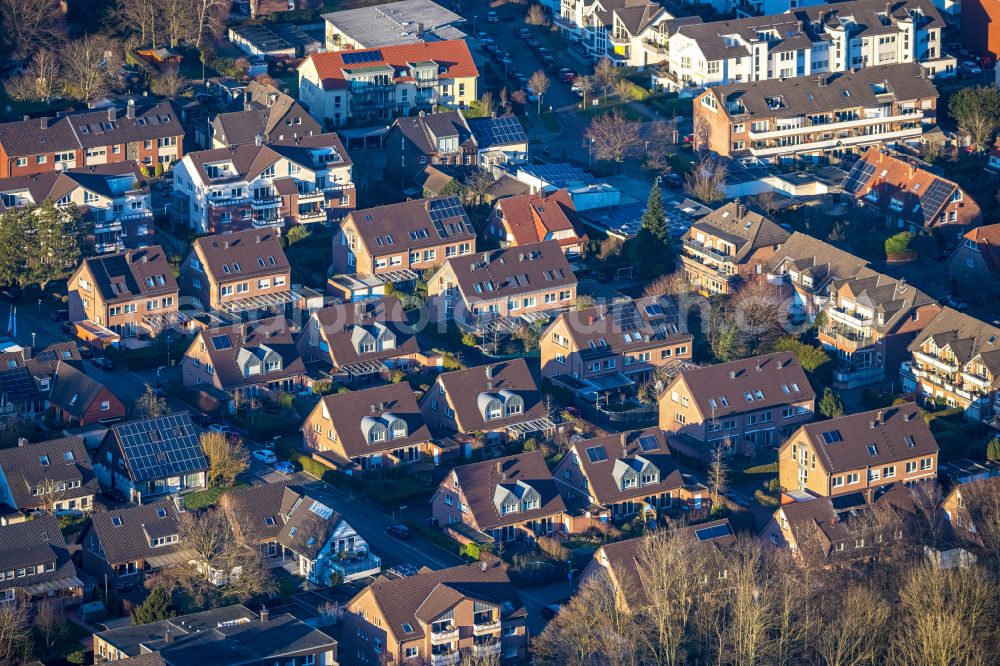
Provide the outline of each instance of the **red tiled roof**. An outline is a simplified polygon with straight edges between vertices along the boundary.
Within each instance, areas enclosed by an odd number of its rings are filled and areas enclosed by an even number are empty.
[[[975,242],[983,256],[986,260],[991,270],[996,273],[1000,273],[1000,224],[993,224],[974,228],[965,234],[964,238]],[[1000,153],[1000,148],[996,152]]]
[[[445,69],[441,76],[445,78],[475,77],[479,74],[465,40],[448,40],[439,42],[425,42],[394,46],[387,46],[376,49],[349,50],[314,54],[310,56],[325,91],[347,87],[347,82],[344,76],[344,70],[390,65],[396,69],[394,80],[398,82],[412,80],[409,70],[409,63],[433,61]],[[343,55],[361,51],[379,51],[382,58],[356,64],[345,64]]]
[[[547,240],[551,233],[573,231],[572,236],[557,239],[561,245],[572,245],[586,240],[586,235],[580,231],[575,208],[569,193],[564,190],[558,190],[548,195],[537,194],[517,196],[500,200],[497,204],[498,211],[502,211],[502,219],[513,236],[516,245],[525,245]]]

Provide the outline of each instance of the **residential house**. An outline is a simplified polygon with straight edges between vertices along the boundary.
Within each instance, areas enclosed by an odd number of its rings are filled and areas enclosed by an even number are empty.
[[[825,321],[818,331],[818,338],[823,347],[835,355],[838,363],[833,379],[841,386],[851,388],[873,382],[896,374],[902,362],[910,357],[906,348],[914,338],[942,309],[937,302],[902,279],[898,280],[864,267],[850,278],[834,281],[830,286],[830,296],[823,309]]]
[[[637,514],[652,513],[654,517],[661,511],[685,504],[681,496],[685,481],[668,448],[663,432],[656,429],[648,429],[604,436],[572,443],[568,452],[556,466],[552,474],[565,501],[571,505],[585,505],[594,514],[614,520],[628,520]]]
[[[69,552],[57,520],[54,516],[38,516],[31,520],[3,527],[0,531],[0,549],[4,554],[0,582],[0,604],[6,605],[17,603],[28,604],[33,609],[42,600],[54,601],[58,606],[71,607],[81,604],[93,589],[93,582],[77,569]]]
[[[0,450],[0,501],[5,508],[0,521],[5,525],[25,520],[25,514],[39,512],[57,514],[72,513],[77,514],[92,511],[94,496],[101,491],[93,471],[89,455],[81,438],[73,436],[33,443],[21,439],[16,447]]]
[[[264,228],[239,231],[225,234],[199,237],[193,241],[190,253],[181,265],[179,283],[185,294],[197,298],[203,308],[234,317],[264,312],[284,313],[285,307],[292,299],[290,266],[275,230]]]
[[[907,532],[905,527],[916,513],[912,492],[904,486],[898,485],[879,489],[870,493],[857,492],[817,497],[804,491],[789,494],[759,534],[761,540],[780,548],[786,548],[811,564],[835,564],[862,559],[867,560],[878,556],[880,552],[898,544]],[[891,511],[895,515],[879,515]]]
[[[30,420],[36,420],[42,417],[48,410],[47,392],[42,389],[43,382],[35,378],[29,369],[22,367],[11,367],[0,370],[0,415],[6,418],[15,417]]]
[[[511,114],[477,118],[471,118],[466,121],[474,137],[477,147],[477,158],[476,162],[481,169],[488,170],[495,166],[527,164],[528,158],[529,142],[527,134],[517,117]]]
[[[670,433],[668,443],[671,449],[707,459],[709,453],[721,446],[732,452],[751,452],[777,445],[798,426],[813,419],[815,394],[801,366],[791,353],[780,352],[716,365],[684,369],[669,382],[659,399],[659,428]]]
[[[237,531],[253,541],[261,554],[274,566],[284,566],[289,558],[298,564],[297,573],[314,585],[327,586],[334,580],[346,582],[378,574],[381,566],[380,559],[369,551],[369,545],[334,507],[335,499],[321,492],[277,483],[240,489],[224,495],[220,503]]]
[[[75,205],[81,214],[83,222],[87,225],[88,239],[97,254],[147,246],[155,240],[150,189],[136,161],[124,161],[0,179],[0,210],[29,206],[51,201],[58,208]]]
[[[302,428],[304,446],[315,458],[330,466],[351,471],[360,471],[393,467],[422,461],[425,456],[438,463],[443,448],[434,443],[411,388],[406,382],[359,391],[323,396],[306,418]]]
[[[481,433],[489,440],[520,439],[534,434],[549,432],[555,427],[547,417],[541,394],[523,358],[443,373],[419,401],[420,409],[429,428],[434,432],[440,432],[448,436]]]
[[[244,399],[279,392],[295,393],[307,385],[305,364],[299,356],[289,322],[282,317],[258,320],[252,326],[245,323],[198,331],[182,359],[182,380],[185,386],[197,388],[206,385],[231,395],[238,392]]]
[[[576,301],[577,279],[558,241],[550,240],[537,243],[488,251],[466,258],[449,259],[428,280],[428,306],[430,319],[440,321],[453,320],[459,324],[479,330],[497,320],[545,321],[556,312],[570,308]]]
[[[875,210],[889,229],[905,229],[915,234],[930,233],[939,230],[948,234],[963,233],[970,227],[978,226],[982,220],[981,208],[956,183],[931,172],[925,163],[903,155],[894,155],[872,145],[852,168],[843,184],[843,190],[853,197],[859,207]]]
[[[618,301],[614,303],[560,313],[539,337],[541,375],[596,404],[599,396],[608,401],[608,396],[618,392],[632,393],[658,368],[675,368],[692,359],[693,341],[672,297],[664,296]]]
[[[94,470],[103,488],[117,488],[132,501],[140,504],[147,503],[158,496],[206,487],[207,460],[202,451],[198,431],[187,411],[170,415],[142,420],[117,423],[112,425],[93,457]]]
[[[490,459],[455,467],[442,480],[431,499],[431,511],[434,521],[447,532],[464,541],[487,542],[500,544],[516,541],[532,542],[539,537],[565,530],[565,504],[541,452],[533,451],[495,459]]]
[[[965,544],[971,544],[983,549],[985,545],[981,532],[983,524],[991,520],[991,508],[1000,491],[1000,471],[993,467],[989,472],[977,474],[975,478],[954,485],[943,499],[941,507],[948,525],[948,532],[950,537]]]
[[[59,116],[28,119],[0,124],[0,178],[6,178],[133,160],[148,166],[160,164],[167,168],[183,156],[184,130],[172,102],[166,101],[147,106],[138,107],[130,100],[124,113],[115,107],[77,112]]]
[[[802,426],[779,447],[779,481],[784,490],[804,490],[816,496],[828,496],[865,492],[896,483],[910,485],[919,481],[936,480],[938,445],[916,405],[909,403],[882,409],[847,415],[838,418]]]
[[[1000,18],[1000,9],[988,0],[965,0],[959,4],[961,17],[960,33],[963,45],[978,56],[989,59],[995,64],[1000,58],[1000,30],[996,29]]]
[[[125,405],[108,387],[87,375],[76,363],[59,360],[51,379],[51,388],[48,395],[50,410],[54,422],[70,427],[78,427],[89,426],[101,423],[107,424],[124,418],[126,411]]]
[[[93,652],[97,660],[114,662],[125,660],[126,666],[131,666],[137,658],[144,659],[149,655],[157,655],[160,661],[154,664],[143,663],[138,666],[184,666],[210,659],[213,666],[256,666],[262,664],[307,664],[317,666],[337,666],[338,645],[333,638],[289,613],[277,612],[272,615],[265,606],[257,614],[239,603],[140,625],[118,627],[93,634]]]
[[[660,63],[667,55],[665,34],[667,25],[674,17],[660,4],[646,0],[563,0],[555,13],[560,14],[554,23],[580,45],[585,53],[596,60],[606,56],[618,67],[632,66],[640,69]]]
[[[1000,284],[1000,223],[977,227],[965,233],[947,260],[947,273],[954,290],[966,295],[993,295]]]
[[[141,585],[143,578],[163,568],[168,568],[194,558],[181,539],[181,501],[167,498],[145,504],[95,513],[80,539],[82,546],[82,566],[91,576],[117,590]]]
[[[497,240],[503,248],[530,245],[555,239],[569,258],[576,258],[582,254],[589,240],[578,217],[571,196],[564,190],[556,190],[550,193],[508,197],[497,201],[492,214],[487,222],[484,235]]]
[[[387,171],[398,175],[398,183],[403,189],[411,187],[418,175],[429,165],[458,166],[477,166],[477,145],[465,118],[460,111],[451,110],[434,113],[420,113],[415,116],[396,119],[383,139],[383,145],[388,148]]]
[[[375,276],[389,282],[409,281],[417,277],[416,271],[422,271],[439,265],[449,258],[468,255],[476,251],[476,233],[459,197],[455,195],[416,200],[354,211],[346,217],[333,241],[333,267],[335,272],[353,274],[357,273]]]
[[[645,538],[640,537],[604,544],[597,548],[592,559],[581,572],[580,581],[585,581],[599,575],[606,575],[616,592],[620,603],[627,609],[640,609],[650,602],[646,590],[647,579],[643,570],[651,565],[642,549]],[[703,562],[707,565],[700,584],[709,585],[708,572],[713,570],[715,579],[724,580],[728,574],[723,562],[719,558],[720,552],[731,548],[736,542],[735,532],[727,518],[674,529],[671,538],[690,539]]]
[[[720,156],[733,159],[752,157],[771,164],[797,161],[851,160],[869,145],[919,144],[924,130],[936,122],[937,91],[931,81],[921,76],[920,66],[914,63],[882,65],[818,76],[731,83],[710,88],[696,98],[694,104],[695,143]]]
[[[294,98],[267,84],[253,80],[246,85],[239,100],[240,106],[236,109],[217,114],[211,121],[212,147],[219,148],[242,144],[270,143],[274,141],[292,140],[322,134],[323,129]]]
[[[369,50],[352,50],[312,54],[299,65],[299,97],[315,118],[340,126],[350,121],[369,124],[411,114],[421,110],[430,111],[438,107],[465,108],[478,98],[478,69],[464,39],[381,47]]]
[[[77,324],[77,335],[86,342],[97,343],[104,346],[121,338],[135,337],[141,329],[153,335],[184,321],[185,317],[178,312],[179,289],[162,246],[155,245],[139,250],[128,250],[118,253],[86,258],[68,280],[69,302],[69,321]]]
[[[392,296],[349,303],[335,303],[313,311],[296,341],[300,355],[305,362],[318,361],[329,367],[330,375],[344,381],[350,385],[366,384],[383,377],[393,370],[409,371],[441,368],[444,359],[439,352],[429,349],[408,322],[406,313],[399,299]]]
[[[471,652],[475,659],[494,660],[501,656],[505,662],[521,663],[527,659],[528,642],[527,613],[501,562],[475,562],[437,571],[423,569],[414,575],[393,579],[383,576],[362,590],[345,605],[342,658],[347,663],[376,663],[380,659],[390,659],[395,663],[426,663],[444,666],[459,663],[463,652]]]
[[[914,393],[919,400],[930,406],[944,405],[950,408],[961,408],[968,419],[990,421],[1000,412],[1000,329],[946,306],[919,332],[907,348],[912,357],[901,365],[900,372],[904,390]]]
[[[7,416],[17,414],[30,419],[39,419],[48,414],[51,407],[49,400],[56,369],[61,361],[80,363],[81,357],[75,342],[57,342],[36,350],[31,347],[22,347],[18,345],[9,345],[6,350],[0,353],[0,373],[0,414]]]
[[[745,205],[731,201],[695,222],[681,237],[681,250],[678,256],[679,266],[696,289],[707,294],[730,294],[743,282],[762,275],[766,266],[788,238],[790,234],[766,217],[746,209]]]
[[[328,133],[275,141],[265,145],[257,143],[243,144],[190,153],[174,169],[173,210],[178,219],[185,220],[196,233],[214,233],[272,226],[324,224],[337,221],[356,204],[352,162],[336,133]]]
[[[325,25],[325,45],[327,51],[338,51],[354,49],[371,49],[383,47],[453,39],[463,39],[467,36],[458,27],[466,21],[462,16],[430,0],[402,0],[373,6],[359,7],[323,14]]]
[[[789,308],[790,318],[795,319],[803,316],[811,322],[824,307],[830,295],[831,284],[839,280],[846,280],[856,275],[868,262],[830,244],[800,232],[794,232],[781,246],[773,256],[767,268],[768,280],[773,283],[788,285],[792,302]]]

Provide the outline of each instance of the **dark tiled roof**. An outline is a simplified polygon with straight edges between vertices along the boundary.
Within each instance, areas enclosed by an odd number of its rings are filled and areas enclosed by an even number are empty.
[[[990,224],[972,229],[963,236],[963,237],[976,243],[978,249],[984,257],[988,266],[992,272],[996,273],[1000,272],[1000,224]]]
[[[300,357],[287,321],[283,317],[258,320],[254,325],[240,324],[201,331],[191,345],[199,345],[203,342],[214,367],[214,372],[224,390],[302,376],[305,372],[305,365]],[[275,354],[282,363],[279,370],[266,371],[265,363],[274,359]],[[251,364],[261,365],[259,373],[247,375],[243,370]]]
[[[679,315],[675,300],[670,296],[657,297],[646,297],[576,310],[571,310],[560,314],[549,329],[560,322],[565,322],[569,335],[580,350],[588,350],[592,341],[595,349],[602,349],[602,339],[609,349],[616,353],[637,351],[692,339]],[[630,322],[623,326],[620,322]]]
[[[15,405],[19,405],[40,400],[42,395],[34,378],[26,367],[15,367],[0,371],[0,394],[5,402]]]
[[[154,245],[147,248],[89,258],[84,261],[89,268],[95,282],[95,288],[99,290],[106,302],[129,301],[156,295],[177,294],[178,286],[161,245]]]
[[[993,387],[1000,385],[1000,329],[975,318],[945,306],[936,317],[929,322],[908,347],[911,352],[920,350],[928,339],[933,339],[935,346],[940,349],[950,349],[959,365],[962,366],[976,359],[980,360],[993,376]]]
[[[418,337],[407,324],[406,314],[398,298],[391,296],[376,300],[368,300],[356,303],[339,303],[329,305],[314,312],[313,316],[328,344],[331,361],[336,369],[367,360],[383,360],[421,352],[422,345]],[[379,349],[376,345],[373,351],[360,353],[354,333],[360,328],[377,337],[378,330],[376,324],[385,327],[395,338],[395,344],[390,348]]]
[[[0,192],[8,193],[27,190],[34,203],[40,203],[47,199],[55,201],[80,187],[105,197],[113,198],[123,193],[112,189],[111,182],[115,179],[126,175],[134,177],[134,188],[128,191],[132,193],[148,192],[147,182],[140,172],[138,163],[132,160],[76,168],[58,172],[50,172],[0,179]]]
[[[833,282],[833,288],[839,291],[846,287],[856,303],[872,309],[876,314],[877,318],[871,326],[877,330],[887,332],[892,331],[905,322],[915,308],[936,303],[933,298],[905,282],[867,268],[861,268],[853,278]]]
[[[244,90],[240,108],[232,111],[219,114],[212,122],[216,138],[226,145],[243,144],[254,144],[259,136],[266,142],[275,139],[290,139],[322,133],[322,128],[301,106],[295,99],[273,87],[256,81],[251,81]]]
[[[475,233],[458,196],[445,196],[426,199],[422,199],[372,208],[353,211],[349,216],[353,221],[362,241],[372,255],[401,254],[411,250],[438,246],[443,243],[452,243],[475,240]],[[444,234],[438,232],[431,212],[437,210],[448,211],[440,221]]]
[[[69,341],[53,343],[43,348],[33,349],[29,347],[13,351],[0,352],[0,368],[24,367],[36,378],[52,377],[60,363],[74,363],[79,364],[82,360],[76,342]]]
[[[696,240],[695,232],[700,231],[713,237],[721,239],[733,244],[736,249],[735,258],[737,262],[742,262],[758,249],[778,246],[788,240],[790,234],[769,219],[734,202],[730,202],[715,210],[699,220],[684,235],[685,240]]]
[[[8,578],[0,583],[0,589],[25,588],[37,585],[62,583],[58,587],[81,587],[83,583],[77,578],[78,572],[72,561],[56,518],[49,515],[40,515],[31,520],[0,528],[0,570],[8,571],[41,566],[43,571],[20,577]]]
[[[937,453],[938,446],[917,405],[910,403],[878,410],[847,415],[839,418],[803,426],[797,435],[804,435],[816,452],[821,463],[829,474],[872,467]],[[793,436],[789,441],[797,441],[797,436]]]
[[[755,42],[759,40],[758,33],[774,31],[777,35],[776,39],[767,42],[769,52],[776,52],[812,48],[813,44],[821,41],[820,37],[813,33],[809,24],[803,25],[799,19],[789,14],[770,15],[681,25],[675,32],[695,41],[707,61],[746,57],[751,55],[750,48],[745,44],[736,44],[726,38],[731,35],[738,35],[746,42]]]
[[[458,147],[462,146],[473,138],[469,126],[464,117],[459,111],[445,111],[443,112],[395,119],[394,124],[405,137],[414,144],[419,151],[426,155],[433,155],[439,152],[437,143],[439,139],[453,137],[457,139]]]
[[[131,480],[139,482],[207,470],[208,462],[202,451],[198,433],[188,413],[183,412],[162,417],[114,424],[108,434],[116,442],[122,453]]]
[[[574,445],[581,469],[587,478],[589,491],[599,503],[606,504],[653,495],[681,488],[684,481],[667,445],[663,432],[657,429],[647,429],[583,440]],[[640,479],[633,489],[622,489],[621,475],[630,471],[641,475],[648,465],[654,467],[660,479],[657,483],[643,486]],[[596,447],[603,448],[605,455],[593,461],[586,451]]]
[[[105,386],[87,375],[71,363],[64,363],[60,361],[57,365],[49,397],[50,403],[77,419],[83,418],[93,402]]]
[[[290,270],[290,265],[278,239],[278,235],[271,229],[248,229],[248,230],[197,238],[193,243],[204,258],[206,272],[211,280],[218,282],[227,282],[244,278],[248,279],[276,274]]]
[[[107,561],[110,565],[172,554],[181,550],[184,545],[180,541],[170,544],[154,547],[150,543],[150,539],[180,534],[180,517],[173,499],[167,498],[152,503],[93,514],[91,528],[99,540]]]
[[[508,524],[527,521],[563,512],[566,508],[541,452],[535,451],[460,466],[453,469],[467,501],[469,510],[475,518],[477,527],[482,531]],[[499,486],[514,492],[514,487],[525,484],[540,495],[539,508],[525,511],[520,510],[502,517],[495,504]]]
[[[557,238],[561,245],[584,242],[588,239],[582,227],[570,194],[565,190],[557,190],[549,194],[522,195],[502,199],[496,203],[497,224],[506,224],[517,246],[521,246],[538,243],[561,233],[567,234],[568,238]]]
[[[75,436],[33,443],[0,450],[0,467],[18,508],[31,508],[40,506],[45,499],[32,494],[33,488],[59,482],[80,481],[82,487],[53,492],[48,499],[65,500],[96,494],[100,489],[91,466],[91,460],[81,437]]]
[[[494,300],[575,285],[577,280],[558,241],[546,241],[449,259],[447,263],[453,270],[458,287],[467,303],[478,300]]]
[[[424,421],[411,387],[405,382],[364,390],[324,396],[315,409],[326,409],[337,432],[340,443],[349,457],[359,456],[386,451],[430,441],[431,435]],[[390,415],[403,421],[407,427],[407,433],[405,437],[369,443],[365,428],[371,420],[384,422]]]
[[[802,8],[793,13],[798,19],[807,22],[815,21],[819,15],[827,27],[836,30],[843,28],[842,21],[847,21],[850,25],[851,38],[860,38],[900,32],[899,20],[912,19],[912,11],[917,10],[920,14],[917,29],[943,28],[945,24],[938,10],[930,0],[899,0],[888,2],[881,0],[855,0],[848,2],[826,4],[820,7],[812,6]],[[888,25],[883,24],[878,14],[885,14],[888,8]]]
[[[835,279],[846,279],[857,274],[860,269],[867,266],[868,262],[830,244],[800,232],[794,232],[782,245],[779,251],[774,256],[768,270],[772,274],[788,274],[790,270],[812,279],[812,291],[821,293],[828,282]]]
[[[544,417],[546,413],[540,392],[523,358],[443,373],[438,378],[453,406],[457,423],[464,433],[471,433],[487,428],[493,429]],[[501,391],[508,391],[521,397],[524,402],[523,413],[504,417],[486,422],[479,406],[479,397],[485,393],[495,393]]]

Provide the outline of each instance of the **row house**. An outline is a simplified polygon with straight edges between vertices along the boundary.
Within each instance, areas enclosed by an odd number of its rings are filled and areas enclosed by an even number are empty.
[[[938,230],[955,236],[981,224],[982,212],[976,202],[956,183],[928,170],[926,163],[901,155],[893,155],[877,146],[871,146],[850,170],[842,185],[844,193],[851,196],[859,207],[876,211],[889,229],[905,229],[914,234],[929,234]]]
[[[598,516],[604,520],[629,520],[637,514],[651,513],[655,516],[683,503],[682,495],[686,482],[671,454],[662,431],[655,429],[647,429],[584,440],[571,444],[569,451],[556,466],[552,474],[565,501],[571,506],[585,506],[592,516]]]
[[[142,505],[165,495],[205,488],[209,465],[200,444],[200,431],[194,424],[188,411],[166,416],[116,423],[108,430],[93,456],[94,470],[102,487],[119,490],[131,501]]]
[[[233,145],[277,142],[322,134],[322,128],[293,97],[268,84],[253,80],[248,83],[237,100],[238,107],[218,114],[211,120],[212,148],[221,148]]]
[[[195,613],[177,616],[140,625],[118,627],[93,634],[93,653],[98,663],[128,661],[145,666],[172,666],[189,663],[204,663],[206,656],[210,654],[213,666],[247,666],[251,664],[275,664],[321,666],[337,666],[338,645],[335,639],[289,613],[277,612],[273,614],[264,606],[256,613],[241,604],[234,604]]]
[[[880,0],[856,0],[831,6],[807,7],[818,3],[800,3],[779,13],[760,15],[753,11],[741,12],[753,16],[704,23],[697,21],[676,25],[665,36],[666,58],[655,80],[663,86],[674,90],[688,86],[700,88],[734,83],[789,79],[893,64],[919,63],[929,77],[955,75],[956,60],[943,54],[942,31],[945,23],[931,0],[905,0],[888,5]]]
[[[248,540],[269,563],[283,566],[288,570],[288,560],[295,563],[291,570],[312,584],[322,587],[344,583],[379,574],[381,567],[381,559],[370,552],[369,545],[334,507],[334,500],[323,493],[281,483],[271,483],[227,492],[219,502],[240,537]]]
[[[82,565],[85,571],[98,580],[107,580],[108,586],[118,589],[138,586],[146,576],[196,556],[187,553],[181,537],[181,501],[166,498],[146,504],[96,513],[81,537],[82,551]]]
[[[532,435],[550,433],[555,426],[546,416],[547,412],[540,392],[524,359],[517,358],[512,360],[443,373],[439,375],[429,390],[420,398],[419,405],[425,421],[433,433],[448,437],[462,436],[468,438],[479,434],[487,441],[519,440]],[[465,454],[471,452],[472,442],[467,442]]]
[[[436,113],[420,113],[416,116],[395,119],[384,138],[383,145],[388,147],[393,154],[387,157],[386,171],[399,174],[399,184],[404,188],[412,186],[418,174],[429,165],[460,166],[477,166],[477,146],[468,122],[460,111],[444,111]]]
[[[124,112],[115,107],[67,114],[56,117],[44,117],[0,124],[0,179],[116,162],[135,161],[148,166],[159,164],[167,167],[183,157],[184,130],[172,102],[168,101],[138,108],[131,99]]]
[[[363,390],[323,396],[306,418],[301,428],[305,447],[314,457],[328,466],[347,471],[362,471],[387,468],[429,460],[439,463],[442,450],[432,439],[412,389],[405,382]]]
[[[453,666],[467,658],[487,663],[524,663],[528,657],[527,612],[502,563],[497,561],[471,563],[436,571],[425,568],[413,575],[400,578],[381,577],[355,595],[345,606],[341,652],[343,663],[376,665],[381,662],[430,664],[434,666]]]
[[[419,111],[432,111],[438,107],[465,108],[478,98],[478,70],[465,39],[384,46],[376,49],[339,51],[312,54],[299,65],[299,98],[315,118],[339,127],[350,121],[364,123],[384,121],[400,116],[407,116]]]
[[[50,200],[58,209],[75,204],[87,226],[89,239],[96,253],[120,252],[126,248],[147,247],[154,239],[154,229],[150,190],[137,162],[130,160],[0,179],[0,210],[36,205]]]
[[[313,311],[296,341],[299,352],[305,362],[320,362],[329,371],[330,375],[352,386],[361,385],[386,377],[389,372],[397,370],[407,372],[442,368],[443,356],[431,348],[408,322],[407,315],[400,300],[392,296],[351,303],[334,303]]]
[[[812,419],[815,407],[815,394],[801,366],[791,353],[782,352],[730,362],[683,370],[670,381],[659,399],[659,429],[672,433],[668,439],[671,449],[682,449],[686,454],[706,459],[709,453],[721,445],[729,452],[749,453],[780,444],[795,428]]]
[[[943,405],[949,408],[961,408],[968,419],[990,421],[1000,412],[1000,328],[986,323],[950,308],[945,307],[922,329],[908,347],[911,358],[902,364],[900,371],[904,390],[914,393],[918,399],[931,406]]]
[[[618,67],[632,66],[640,69],[663,62],[667,54],[665,33],[667,24],[674,18],[661,4],[645,0],[562,0],[555,23],[560,30],[582,46],[585,53],[595,59],[607,57]]]
[[[937,480],[938,446],[918,407],[913,402],[883,409],[852,414],[821,422],[803,425],[779,448],[779,482],[785,491],[805,491],[815,496],[833,496],[861,492],[868,493],[881,487],[899,483],[910,485],[916,482]]]
[[[868,265],[867,261],[807,234],[795,231],[775,253],[766,269],[768,282],[787,287],[790,300],[789,313],[791,319],[804,318],[811,322],[824,307],[830,295],[830,288],[835,282],[849,279]]]
[[[518,541],[532,542],[539,537],[566,530],[566,506],[541,451],[532,451],[496,459],[490,459],[453,468],[440,483],[431,500],[433,520],[446,531],[465,541],[483,542],[500,544]]]
[[[141,330],[156,336],[165,328],[181,322],[183,317],[179,312],[179,289],[163,248],[157,244],[143,249],[125,251],[85,259],[68,280],[69,300],[68,304],[69,320],[76,324],[78,337],[88,342],[105,346],[124,338],[135,337]]]
[[[964,234],[947,260],[947,274],[951,283],[960,293],[993,296],[1000,287],[1000,224],[990,224],[971,229]]]
[[[686,329],[674,300],[668,296],[617,301],[613,303],[560,313],[540,336],[539,347],[542,376],[596,402],[611,390],[635,389],[650,377],[655,368],[674,366],[691,361],[693,352],[693,337]]]
[[[16,447],[0,450],[0,500],[3,506],[2,524],[7,525],[25,520],[26,515],[38,512],[57,514],[80,514],[92,511],[94,498],[101,490],[94,474],[89,455],[81,437],[73,436],[30,444],[22,438]]]
[[[418,272],[439,266],[449,258],[472,254],[476,248],[476,232],[458,196],[443,196],[410,201],[354,211],[345,218],[333,240],[333,270],[339,273],[371,275],[386,282],[404,282],[416,279]]]
[[[778,79],[733,83],[710,88],[695,99],[694,106],[695,142],[720,156],[732,158],[753,157],[767,163],[789,162],[801,159],[813,161],[848,159],[873,145],[919,144],[925,129],[936,122],[937,89],[922,73],[917,63],[875,66],[857,70],[783,80]]]
[[[551,240],[558,241],[568,258],[577,258],[582,255],[589,241],[580,221],[572,198],[567,190],[560,189],[547,193],[528,194],[508,197],[498,200],[486,225],[484,235],[498,241],[502,248],[524,246]]]
[[[851,277],[833,282],[830,287],[830,295],[823,310],[825,323],[818,328],[818,339],[822,346],[837,357],[834,379],[839,385],[851,388],[877,381],[897,373],[901,363],[909,357],[907,347],[914,338],[941,311],[941,306],[929,296],[901,279],[898,280],[864,267]]]
[[[681,237],[681,247],[678,256],[679,266],[693,287],[704,294],[731,294],[742,282],[760,277],[775,254],[789,237],[789,233],[769,219],[753,211],[749,211],[740,202],[730,202],[696,221]]]
[[[287,304],[292,300],[290,266],[275,230],[270,228],[263,228],[195,238],[188,256],[182,263],[178,280],[181,288],[185,293],[198,299],[202,308],[235,318],[243,317],[254,313],[267,312],[283,313]]]
[[[528,323],[538,320],[545,321],[552,313],[570,308],[576,301],[577,279],[558,241],[551,240],[528,245],[504,248],[464,258],[449,259],[428,280],[428,306],[431,319],[439,321],[453,320],[457,323],[479,330],[497,320],[523,320]]]
[[[212,387],[216,393],[220,391],[230,396],[230,407],[235,409],[239,400],[249,400],[257,397],[279,393],[296,393],[308,384],[305,366],[298,353],[290,323],[282,316],[256,321],[252,327],[244,322],[223,327],[200,330],[194,337],[181,362],[183,384],[189,388]]]
[[[175,168],[173,209],[196,233],[215,233],[252,228],[271,227],[283,228],[288,225],[324,225],[338,220],[356,204],[352,163],[337,135],[328,133],[262,144],[258,142],[189,153]]]
[[[53,423],[72,428],[112,423],[125,417],[126,411],[124,403],[105,385],[85,373],[81,361],[66,361],[60,360],[51,376],[48,397],[50,417]]]
[[[477,163],[480,169],[489,170],[496,166],[526,164],[528,160],[529,138],[517,117],[512,114],[495,115],[488,117],[466,119],[476,144],[477,152]]]
[[[27,606],[32,611],[44,600],[64,608],[78,606],[93,592],[94,583],[81,572],[74,563],[55,516],[38,516],[31,520],[3,527],[0,531],[0,549],[4,554],[0,575],[0,605],[5,606],[16,604]]]

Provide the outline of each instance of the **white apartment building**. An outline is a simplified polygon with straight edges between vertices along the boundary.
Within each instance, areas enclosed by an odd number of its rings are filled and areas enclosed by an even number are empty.
[[[173,201],[175,215],[187,220],[191,228],[198,233],[218,233],[270,226],[281,228],[293,224],[325,224],[337,221],[353,209],[356,203],[351,161],[336,134],[330,133],[263,145],[239,145],[190,153],[175,166]]]
[[[667,22],[675,19],[662,5],[648,0],[562,0],[556,24],[563,32],[579,42],[586,52],[595,59],[607,56],[619,67],[629,66],[643,68],[659,64],[667,57],[666,42]],[[690,19],[680,19],[685,23]]]

